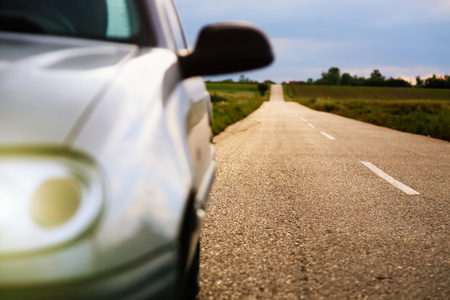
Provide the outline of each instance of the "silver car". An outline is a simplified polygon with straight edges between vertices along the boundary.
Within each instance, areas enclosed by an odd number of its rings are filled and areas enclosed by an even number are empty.
[[[193,298],[198,291],[199,235],[205,206],[215,173],[214,150],[211,144],[211,116],[210,97],[200,76],[235,72],[267,66],[273,59],[271,48],[264,34],[251,25],[232,23],[211,25],[202,29],[195,48],[189,50],[172,0],[0,0],[0,299],[90,299]]]

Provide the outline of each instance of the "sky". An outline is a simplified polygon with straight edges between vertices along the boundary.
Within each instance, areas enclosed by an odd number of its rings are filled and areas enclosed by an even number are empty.
[[[278,83],[283,81],[317,79],[331,67],[338,67],[342,73],[347,72],[353,75],[368,77],[374,69],[378,69],[386,77],[403,78],[415,85],[415,77],[420,75],[423,79],[433,74],[440,75],[450,74],[450,0],[271,0],[173,0],[178,10],[190,46],[194,47],[198,33],[204,25],[226,21],[247,21],[253,23],[267,34],[270,40],[276,57],[272,65],[263,69],[235,74],[210,77],[204,79],[219,80],[229,78],[236,80],[243,74],[253,80],[263,81],[269,79]]]

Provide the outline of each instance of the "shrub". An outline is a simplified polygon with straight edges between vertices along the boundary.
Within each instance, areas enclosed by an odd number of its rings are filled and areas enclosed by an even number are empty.
[[[211,94],[211,101],[212,103],[223,102],[227,100],[226,98],[221,96],[216,93],[212,93],[214,94]]]
[[[264,83],[260,83],[259,85],[258,83],[258,89],[261,94],[261,96],[264,96],[265,93],[269,88],[268,84]]]

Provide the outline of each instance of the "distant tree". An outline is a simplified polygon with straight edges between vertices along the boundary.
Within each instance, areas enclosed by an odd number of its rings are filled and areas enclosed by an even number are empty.
[[[328,82],[324,80],[326,79],[321,78],[316,80],[315,80],[313,84],[316,85],[328,85]],[[324,74],[323,72],[322,75]]]
[[[276,82],[269,80],[264,80],[266,81],[262,82],[269,85],[276,84]]]
[[[251,81],[248,77],[245,77],[242,73],[239,78],[238,82],[245,83],[247,83]]]
[[[424,83],[420,76],[416,76],[416,87],[422,87]]]
[[[385,78],[378,69],[376,69],[370,74],[370,78],[365,80],[364,79],[363,85],[366,86],[384,86],[386,85],[386,81]]]
[[[285,85],[289,84],[288,83],[284,81],[280,84]]]
[[[424,86],[427,88],[438,88],[443,89],[441,88],[450,89],[450,76],[448,75],[447,75],[441,77],[437,77],[434,73],[433,76],[425,79]]]
[[[365,78],[363,77],[359,77],[356,75],[354,75],[352,79],[352,81],[351,85],[354,86],[362,86],[364,84]]]
[[[340,85],[344,85],[348,86],[352,85],[352,79],[353,79],[351,75],[348,73],[343,73],[340,80]]]
[[[392,87],[411,87],[411,84],[408,82],[400,78],[396,79],[395,79],[391,77],[386,81],[385,82],[385,86]]]
[[[425,79],[425,87],[430,88],[437,88],[438,84],[437,83],[437,78],[435,74],[433,74],[432,77],[429,77]]]
[[[379,80],[385,80],[385,77],[381,75],[381,72],[377,69],[376,69],[370,74],[370,78],[372,79]]]
[[[366,86],[379,86],[402,87],[412,87],[411,83],[401,78],[394,79],[392,77],[386,80],[386,77],[382,75],[379,69],[374,69],[369,78],[354,76],[348,73],[344,73],[340,77],[340,70],[336,67],[332,67],[326,72],[322,72],[321,78],[314,80],[310,77],[305,84],[324,85]],[[420,79],[420,76],[415,77],[417,82],[422,82],[424,87],[443,88],[450,88],[450,76],[448,75],[438,77],[434,74],[433,77],[428,78],[425,80]]]
[[[262,96],[264,96],[265,92],[269,89],[269,85],[265,83],[261,83],[259,84],[258,85],[258,89]]]
[[[320,84],[327,85],[338,85],[340,80],[340,69],[336,67],[331,67],[326,73],[324,72],[320,75],[322,75],[322,80],[320,83]]]

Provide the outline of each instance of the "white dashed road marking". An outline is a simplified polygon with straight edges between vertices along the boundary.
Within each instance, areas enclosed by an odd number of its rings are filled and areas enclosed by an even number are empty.
[[[332,136],[322,131],[320,131],[320,133],[331,140],[335,140],[336,139]]]
[[[315,128],[312,124],[308,123],[308,126],[312,127],[310,128]]]
[[[371,163],[367,162],[361,161],[363,164],[376,174],[391,184],[404,192],[409,195],[416,195],[421,194],[416,191],[396,180],[395,179],[384,172]]]

